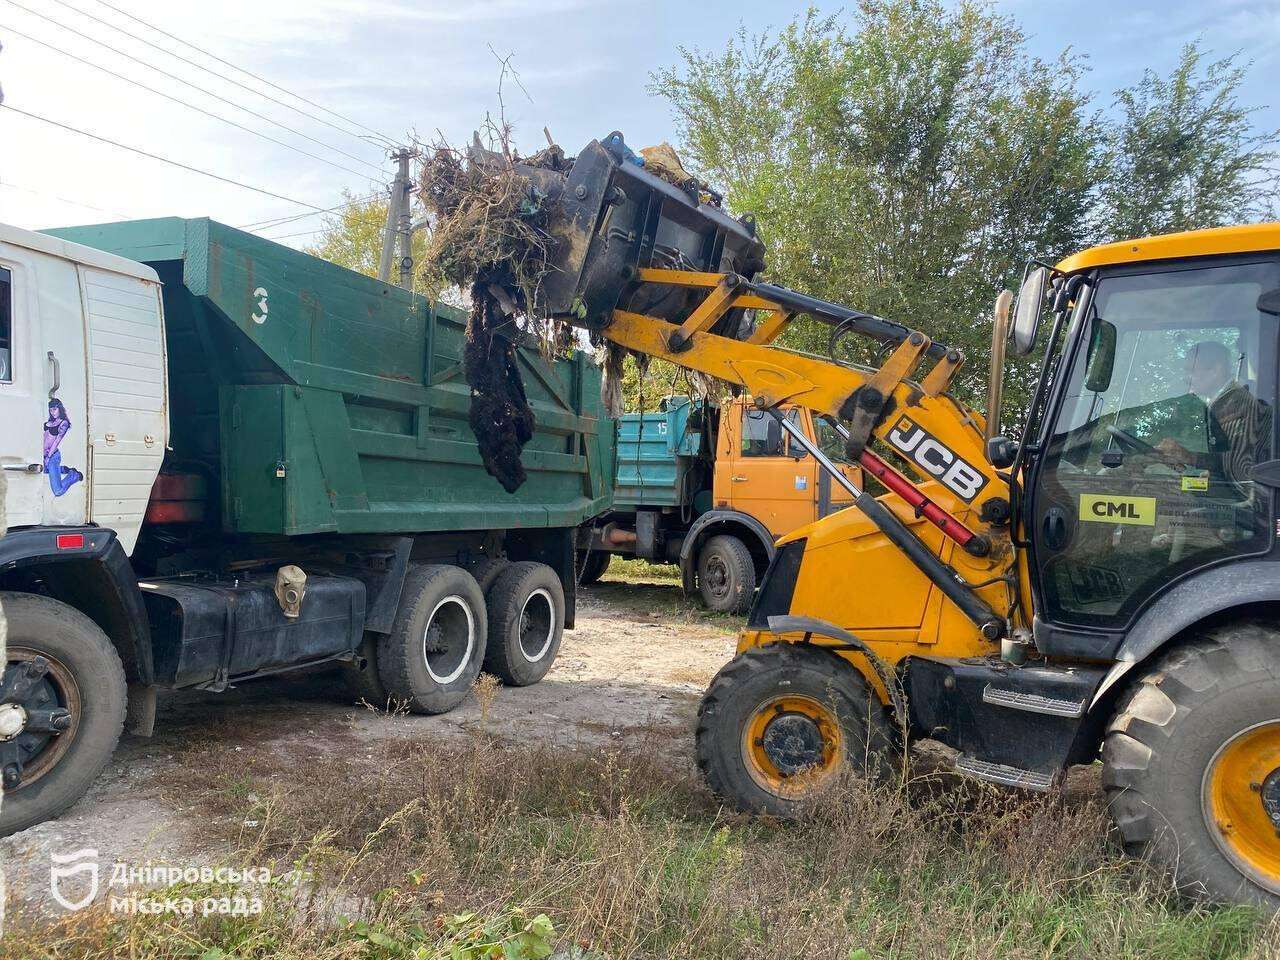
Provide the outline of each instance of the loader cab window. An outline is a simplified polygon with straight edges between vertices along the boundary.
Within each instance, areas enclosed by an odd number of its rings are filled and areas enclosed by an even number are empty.
[[[1037,556],[1049,619],[1090,626],[1124,627],[1139,608],[1177,576],[1218,560],[1265,551],[1270,546],[1271,494],[1251,477],[1252,466],[1273,457],[1277,317],[1257,309],[1259,296],[1279,285],[1280,270],[1274,262],[1238,263],[1189,269],[1128,269],[1103,274],[1080,308],[1081,341],[1067,376],[1036,490]]]
[[[743,413],[740,448],[740,455],[744,457],[778,457],[787,455],[789,441],[781,426],[773,416],[765,411],[746,406]],[[793,424],[800,424],[798,408],[793,408],[786,413],[786,419]],[[804,453],[798,447],[795,453]]]
[[[8,269],[0,267],[0,382],[7,383],[12,381],[12,347],[13,313],[12,274]]]

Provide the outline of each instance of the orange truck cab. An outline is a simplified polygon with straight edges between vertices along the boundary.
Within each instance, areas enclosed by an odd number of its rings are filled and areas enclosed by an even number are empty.
[[[580,583],[598,580],[614,554],[679,565],[686,592],[698,592],[711,610],[742,613],[749,608],[756,588],[773,557],[775,539],[851,504],[851,497],[787,436],[778,421],[745,396],[718,404],[677,395],[663,400],[656,412],[624,415],[616,421],[617,434],[614,508],[597,518],[580,542]],[[861,468],[845,462],[844,444],[834,430],[802,407],[784,407],[780,409],[861,487]]]

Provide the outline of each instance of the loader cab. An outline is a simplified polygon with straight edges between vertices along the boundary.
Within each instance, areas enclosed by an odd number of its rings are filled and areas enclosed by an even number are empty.
[[[1266,474],[1275,457],[1278,317],[1273,292],[1280,288],[1280,257],[1273,251],[1134,259],[1102,247],[1073,258],[1055,270],[1057,347],[1051,341],[1043,368],[1042,403],[1030,411],[1023,446],[1024,493],[1022,508],[1037,645],[1043,653],[1111,659],[1138,615],[1175,584],[1206,569],[1271,552],[1276,521],[1274,495]]]

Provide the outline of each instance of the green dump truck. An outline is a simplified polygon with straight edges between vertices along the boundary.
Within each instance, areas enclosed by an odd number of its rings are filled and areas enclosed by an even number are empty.
[[[79,798],[110,757],[124,725],[149,733],[158,689],[222,689],[245,680],[325,662],[341,664],[356,694],[378,706],[394,700],[421,714],[448,711],[464,698],[483,666],[509,684],[533,684],[547,672],[575,615],[575,529],[611,505],[614,432],[600,428],[599,371],[584,356],[549,363],[531,346],[518,352],[538,430],[522,456],[530,479],[512,496],[484,472],[468,421],[469,391],[460,366],[464,315],[397,288],[206,219],[169,218],[32,232],[0,226],[0,457],[5,472],[10,532],[0,542],[0,596],[9,624],[7,665],[0,683],[0,836],[55,815]]]

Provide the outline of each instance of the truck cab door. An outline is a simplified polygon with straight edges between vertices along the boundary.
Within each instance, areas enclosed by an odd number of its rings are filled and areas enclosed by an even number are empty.
[[[8,244],[0,244],[0,461],[7,481],[6,504],[8,526],[83,524],[87,518],[87,442],[84,333],[80,293],[75,264]]]
[[[739,399],[722,414],[719,446],[714,481],[714,499],[717,507],[737,510],[755,517],[777,538],[817,518],[816,463],[798,448],[792,451],[777,419]],[[804,411],[794,407],[785,409],[785,417],[804,428]]]
[[[1258,309],[1259,296],[1280,287],[1280,265],[1269,255],[1157,267],[1149,265],[1104,271],[1078,305],[1051,422],[1041,435],[1043,454],[1029,478],[1033,494],[1026,518],[1038,578],[1039,617],[1047,623],[1112,631],[1125,629],[1137,612],[1176,579],[1203,566],[1270,550],[1274,520],[1272,491],[1252,479],[1252,466],[1274,458],[1277,317]]]

